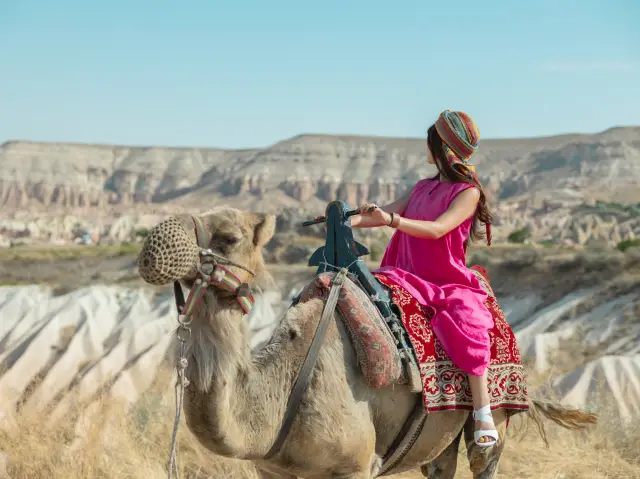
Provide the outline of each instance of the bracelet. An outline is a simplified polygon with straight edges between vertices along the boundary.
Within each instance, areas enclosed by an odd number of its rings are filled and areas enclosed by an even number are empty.
[[[390,227],[393,225],[394,219],[394,214],[392,211],[390,214],[390,219],[391,217],[389,224],[388,222],[387,226]]]
[[[396,228],[398,227],[400,222],[401,217],[400,215],[394,216],[396,215],[392,216],[392,220],[390,226],[395,229]]]

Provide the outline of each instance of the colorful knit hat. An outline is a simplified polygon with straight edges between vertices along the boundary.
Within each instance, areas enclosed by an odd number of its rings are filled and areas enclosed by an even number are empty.
[[[443,147],[444,153],[451,166],[460,170],[471,177],[479,184],[479,180],[475,174],[475,167],[467,163],[472,154],[477,151],[480,134],[476,124],[470,116],[463,112],[454,112],[450,110],[444,110],[435,123],[435,127],[443,142]],[[487,243],[490,247],[492,238],[491,229],[491,223],[485,224]]]
[[[463,112],[454,112],[450,110],[444,110],[435,123],[436,130],[442,139],[444,152],[447,159],[452,166],[462,167],[461,169],[471,172],[475,171],[475,167],[468,164],[468,160],[477,149],[480,134],[476,124],[470,116]]]

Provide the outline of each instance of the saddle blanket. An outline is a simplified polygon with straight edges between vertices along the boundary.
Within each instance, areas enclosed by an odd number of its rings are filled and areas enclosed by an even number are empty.
[[[407,380],[396,345],[396,341],[377,308],[366,293],[347,276],[340,291],[336,309],[347,328],[350,338],[355,350],[358,362],[367,383],[373,388],[382,388],[397,384],[405,384]],[[319,298],[326,302],[335,274],[331,272],[318,275],[301,292],[299,301],[303,303],[315,298]]]
[[[436,337],[429,323],[434,311],[424,308],[403,288],[381,275],[374,275],[390,291],[392,300],[399,312],[418,362],[425,409],[430,412],[461,409],[472,410],[473,404],[466,374],[450,360]],[[367,382],[373,389],[408,383],[394,339],[378,310],[365,292],[350,279],[346,279],[341,290],[336,310],[346,326],[355,349],[359,365]],[[479,265],[471,267],[489,296],[485,304],[494,317],[494,327],[489,333],[491,344],[491,361],[488,370],[488,382],[492,409],[505,408],[510,415],[527,410],[529,406],[524,372],[515,337],[493,293],[486,272]],[[335,273],[324,273],[317,276],[301,292],[299,301],[303,303],[314,298],[327,299]]]
[[[434,333],[430,323],[433,313],[431,309],[424,308],[403,288],[382,275],[374,275],[383,285],[390,289],[392,300],[399,311],[418,361],[423,388],[423,399],[426,410],[430,412],[461,409],[473,410],[472,396],[465,373],[456,366],[448,357]],[[488,369],[488,382],[492,410],[503,408],[508,410],[509,415],[527,410],[529,406],[524,372],[519,351],[514,334],[501,309],[492,290],[485,270],[477,265],[471,268],[488,294],[485,305],[492,314],[495,323],[493,329],[489,331],[491,352],[491,360]]]

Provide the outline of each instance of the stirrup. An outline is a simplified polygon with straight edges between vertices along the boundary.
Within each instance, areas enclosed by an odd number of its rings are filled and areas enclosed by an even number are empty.
[[[500,438],[496,429],[492,429],[490,430],[480,430],[474,431],[474,441],[477,446],[484,447],[494,446]],[[490,404],[473,411],[473,418],[475,421],[479,421],[495,425],[492,415]],[[494,441],[478,442],[481,437],[491,437]]]

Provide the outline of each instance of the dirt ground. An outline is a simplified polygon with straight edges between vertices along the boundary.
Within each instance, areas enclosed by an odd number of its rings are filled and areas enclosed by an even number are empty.
[[[552,248],[501,246],[473,248],[468,255],[468,265],[477,264],[487,268],[494,290],[499,297],[516,294],[525,294],[532,289],[543,293],[548,302],[554,302],[579,287],[590,286],[625,276],[640,283],[640,248],[631,249],[624,253],[614,250],[579,250]],[[0,251],[0,285],[47,284],[63,292],[86,286],[98,284],[116,284],[139,287],[149,287],[139,277],[135,263],[138,247],[133,244],[103,248],[88,246],[43,249],[16,248]],[[316,269],[303,263],[291,264],[269,264],[268,268],[280,290],[286,293],[288,288],[306,278],[311,279]],[[377,266],[377,262],[367,262],[371,270]]]

